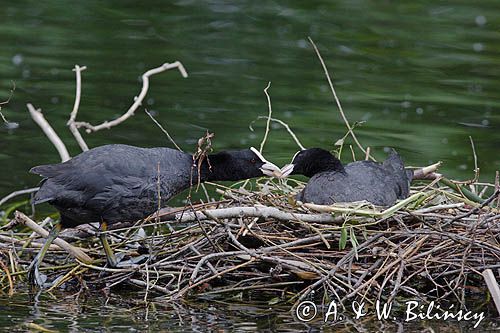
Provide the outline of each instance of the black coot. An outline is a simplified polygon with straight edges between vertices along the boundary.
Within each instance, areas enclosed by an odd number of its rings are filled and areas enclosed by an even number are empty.
[[[297,199],[304,202],[326,205],[341,202],[367,201],[379,206],[391,206],[399,199],[407,198],[409,194],[409,187],[413,174],[410,170],[405,170],[403,161],[397,152],[393,150],[390,156],[382,163],[378,163],[370,161],[359,161],[350,163],[344,166],[336,157],[326,150],[318,148],[313,148],[300,151],[293,158],[292,163],[285,166],[281,169],[283,177],[293,174],[300,174],[311,177],[302,192],[298,194]]]
[[[34,197],[34,204],[48,202],[60,211],[60,222],[51,231],[45,244],[31,264],[29,270],[29,279],[31,283],[42,284],[38,271],[38,267],[51,243],[57,236],[61,228],[74,227],[81,224],[99,222],[101,231],[105,231],[108,224],[138,220],[155,212],[159,204],[163,206],[170,198],[199,181],[209,181],[240,180],[262,176],[280,176],[280,169],[268,161],[254,148],[236,151],[225,151],[210,155],[202,161],[198,176],[198,161],[194,160],[192,155],[168,148],[142,148],[118,144],[98,147],[82,153],[67,162],[56,164],[33,167],[30,172],[43,176],[40,189]],[[105,236],[100,234],[109,265],[115,266],[116,262]]]

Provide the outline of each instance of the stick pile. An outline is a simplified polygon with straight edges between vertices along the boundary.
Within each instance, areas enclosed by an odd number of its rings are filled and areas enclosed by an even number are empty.
[[[115,251],[122,260],[118,268],[105,267],[104,252],[92,231],[68,230],[65,237],[75,240],[88,255],[96,259],[91,264],[79,261],[53,246],[47,255],[42,272],[48,275],[48,288],[95,289],[133,286],[145,290],[145,297],[173,300],[189,296],[217,298],[240,296],[265,297],[269,302],[280,301],[296,302],[314,296],[343,302],[361,299],[371,304],[375,300],[396,301],[410,297],[426,301],[454,298],[463,305],[469,292],[483,292],[487,290],[481,274],[484,270],[500,268],[499,224],[500,210],[489,205],[500,193],[491,186],[495,192],[486,203],[478,204],[440,185],[412,188],[412,196],[385,211],[365,203],[346,205],[320,206],[295,202],[290,194],[292,188],[301,185],[275,181],[261,180],[246,186],[254,186],[255,190],[211,184],[222,197],[217,201],[160,212],[143,221],[109,231]],[[11,293],[25,282],[25,270],[42,242],[12,220],[0,235],[0,288]],[[18,213],[15,220],[24,224],[28,217]]]

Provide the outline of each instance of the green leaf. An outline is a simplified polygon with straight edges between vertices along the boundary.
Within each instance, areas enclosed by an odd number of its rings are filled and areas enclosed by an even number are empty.
[[[277,304],[282,300],[278,297],[275,297],[273,298],[268,301],[268,305],[273,305]]]
[[[358,259],[358,255],[357,248],[359,244],[359,243],[354,232],[354,228],[351,227],[350,230],[350,239],[353,249],[354,250],[356,259]]]
[[[339,244],[339,249],[341,250],[345,249],[347,241],[347,230],[345,224],[341,229],[341,234]]]

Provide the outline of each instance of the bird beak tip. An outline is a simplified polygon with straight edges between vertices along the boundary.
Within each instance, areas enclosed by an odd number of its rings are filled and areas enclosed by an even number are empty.
[[[266,162],[260,169],[264,175],[272,177],[281,178],[281,169],[272,163],[268,162]]]
[[[282,167],[280,171],[281,175],[280,179],[281,178],[285,178],[289,176],[293,171],[294,167],[294,164],[288,164]]]

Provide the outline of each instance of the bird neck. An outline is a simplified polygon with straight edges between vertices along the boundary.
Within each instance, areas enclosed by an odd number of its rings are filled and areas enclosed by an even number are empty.
[[[305,167],[304,174],[305,176],[310,177],[314,176],[316,174],[323,172],[329,171],[346,172],[340,160],[332,155],[327,158],[323,158],[319,160],[314,161]]]

